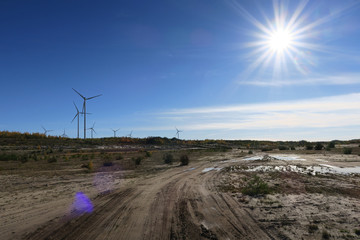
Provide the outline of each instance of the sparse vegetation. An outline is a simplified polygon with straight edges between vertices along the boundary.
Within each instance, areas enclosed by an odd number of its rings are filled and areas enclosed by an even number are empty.
[[[47,161],[49,163],[53,163],[57,162],[57,158],[54,156],[52,156],[48,158]]]
[[[290,149],[286,146],[279,146],[278,149],[281,150],[287,150]]]
[[[308,228],[309,233],[313,233],[317,231],[319,229],[317,225],[311,224],[310,224]]]
[[[331,236],[325,229],[322,233],[322,239],[330,239]]]
[[[306,150],[313,150],[313,148],[314,148],[312,144],[307,144],[306,146]]]
[[[133,159],[133,160],[135,164],[136,166],[137,164],[137,166],[141,164],[141,162],[143,159],[143,157],[139,157],[141,156],[134,158]]]
[[[180,158],[181,166],[188,165],[189,163],[189,157],[186,155],[182,155]]]
[[[355,229],[354,231],[356,235],[360,236],[360,229]]]
[[[271,190],[267,183],[262,180],[259,176],[255,175],[254,175],[252,179],[250,179],[246,186],[242,189],[242,193],[246,195],[253,196],[269,194],[271,191]]]
[[[352,149],[350,148],[344,148],[343,150],[343,154],[351,154],[352,153]]]
[[[145,151],[145,156],[147,157],[151,157],[152,155],[152,153],[148,151]]]
[[[163,155],[163,159],[165,164],[172,164],[174,158],[172,154],[168,153],[167,153]]]
[[[253,154],[253,152],[254,151],[250,150],[249,149],[248,154]]]
[[[316,143],[314,149],[317,150],[322,150],[324,148],[323,144],[319,143]]]

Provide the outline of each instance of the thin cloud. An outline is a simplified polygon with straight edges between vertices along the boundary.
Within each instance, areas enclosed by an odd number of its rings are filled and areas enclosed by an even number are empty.
[[[238,84],[243,85],[250,85],[262,87],[266,87],[270,86],[274,87],[291,86],[296,86],[319,85],[347,85],[360,84],[360,73],[349,73],[345,74],[332,76],[326,76],[307,78],[297,79],[275,80],[267,79],[269,80],[256,80],[238,81]]]
[[[158,125],[150,129],[172,130],[174,124],[184,130],[228,130],[271,129],[310,128],[328,128],[337,127],[360,126],[360,93],[351,94],[327,97],[293,101],[256,104],[252,104],[232,106],[223,106],[200,108],[193,108],[181,109],[160,113],[158,116],[161,121]]]

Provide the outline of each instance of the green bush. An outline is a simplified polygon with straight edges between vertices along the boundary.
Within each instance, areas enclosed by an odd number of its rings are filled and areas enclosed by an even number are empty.
[[[291,146],[291,150],[295,150],[297,149],[293,146]]]
[[[148,151],[145,151],[145,156],[147,157],[151,157],[152,155],[152,153]]]
[[[255,175],[247,184],[242,190],[242,193],[246,195],[252,196],[268,194],[272,191],[271,190],[267,183],[264,182],[259,176]]]
[[[343,150],[343,154],[351,154],[352,153],[352,149],[350,148],[344,148]]]
[[[330,239],[331,235],[326,231],[324,230],[322,234],[322,239]]]
[[[316,150],[321,150],[325,147],[320,143],[316,143],[315,147],[313,148]]]
[[[329,142],[328,146],[326,147],[331,148],[335,148],[335,142]]]
[[[181,166],[188,165],[189,163],[189,157],[186,155],[182,155],[180,158]]]
[[[267,148],[263,148],[260,150],[264,152],[268,151],[272,151],[274,149],[270,148],[266,147]]]
[[[253,154],[253,151],[249,150],[248,153],[249,154]]]
[[[172,164],[173,160],[173,155],[169,153],[167,153],[163,155],[163,157],[164,163],[168,164]]]
[[[356,235],[360,236],[360,229],[355,229],[354,231]]]

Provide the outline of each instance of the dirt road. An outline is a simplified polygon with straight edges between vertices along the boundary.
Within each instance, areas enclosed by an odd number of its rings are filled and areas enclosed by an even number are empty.
[[[206,167],[214,167],[214,163],[204,162],[198,162],[190,166],[176,167],[120,188],[108,194],[98,196],[93,199],[94,210],[91,214],[87,214],[71,219],[64,219],[49,221],[35,231],[26,235],[24,239],[272,239],[277,238],[269,235],[261,225],[252,218],[246,209],[241,208],[239,204],[230,194],[217,191],[217,181],[222,171],[211,170],[213,171],[203,172]]]

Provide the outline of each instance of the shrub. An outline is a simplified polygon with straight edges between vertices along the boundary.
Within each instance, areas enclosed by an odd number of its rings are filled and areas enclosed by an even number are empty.
[[[260,150],[264,152],[268,151],[272,151],[274,149],[270,148],[266,147],[267,148],[263,148]]]
[[[143,157],[142,157],[138,156],[140,157],[134,158],[133,159],[135,163],[135,165],[140,165],[142,160],[143,160]]]
[[[145,156],[147,157],[151,157],[152,155],[152,153],[148,151],[145,151]]]
[[[267,183],[264,182],[259,176],[255,175],[242,190],[242,193],[246,195],[252,196],[268,194],[272,191],[271,190]]]
[[[189,157],[186,155],[182,155],[180,158],[181,166],[188,165],[189,163]]]
[[[331,235],[326,231],[324,230],[322,234],[322,238],[325,239],[330,239]]]
[[[168,164],[172,164],[173,160],[173,155],[169,153],[167,153],[163,155],[163,157],[164,163]]]
[[[288,150],[288,147],[284,146],[279,146],[278,149],[281,150]]]
[[[313,150],[313,145],[309,144],[306,145],[306,150]]]
[[[57,162],[57,158],[54,156],[53,156],[47,159],[48,164],[49,163],[52,163]]]
[[[316,150],[321,150],[325,147],[320,143],[316,143],[315,147],[313,148]]]
[[[335,148],[335,142],[329,142],[328,146],[326,147],[331,148]]]
[[[82,161],[84,161],[89,160],[89,159],[88,155],[84,154],[85,155],[82,155],[81,159],[82,157]]]
[[[252,154],[254,153],[250,150],[249,149],[248,154]]]
[[[355,229],[354,231],[356,235],[360,236],[360,229]]]
[[[27,155],[21,155],[23,156],[19,157],[19,160],[22,162],[20,163],[24,163],[28,162],[29,158],[29,156]]]
[[[309,225],[308,230],[309,233],[313,233],[319,229],[317,225]]]
[[[122,154],[118,154],[116,157],[116,160],[122,160],[123,158]]]
[[[351,154],[352,153],[352,149],[350,148],[344,148],[343,151],[344,154]]]
[[[295,150],[297,149],[293,146],[291,146],[291,150]]]
[[[103,166],[106,167],[108,167],[113,166],[113,162],[111,161],[105,161],[104,163],[103,161]]]

